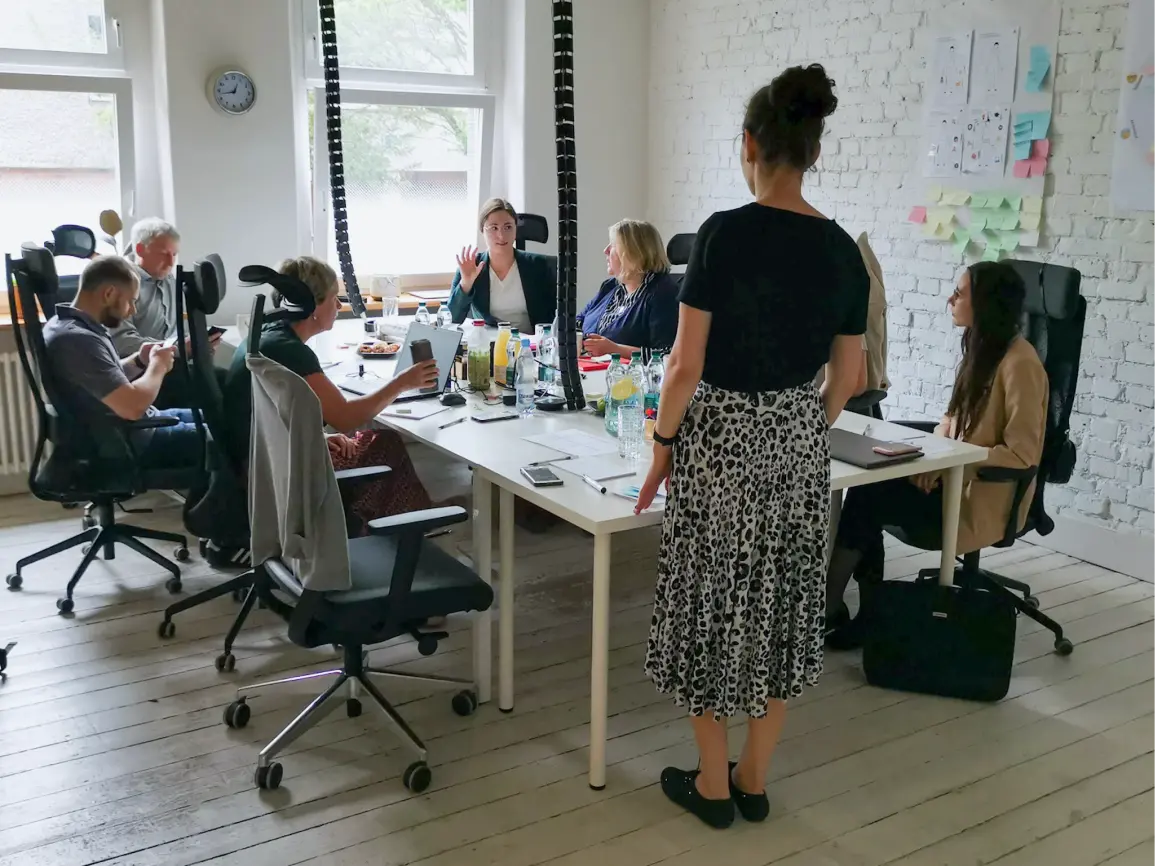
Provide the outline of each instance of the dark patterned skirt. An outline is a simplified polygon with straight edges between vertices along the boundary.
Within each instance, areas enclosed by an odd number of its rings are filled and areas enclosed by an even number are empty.
[[[721,716],[765,716],[768,700],[792,698],[816,683],[822,669],[826,563],[830,497],[828,428],[818,392],[811,384],[783,391],[745,394],[701,384],[689,407],[675,444],[659,559],[655,603],[646,657],[646,671],[658,689],[697,716],[711,710]]]

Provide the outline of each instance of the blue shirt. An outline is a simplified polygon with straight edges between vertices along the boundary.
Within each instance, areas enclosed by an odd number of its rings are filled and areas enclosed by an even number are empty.
[[[640,288],[631,297],[615,278],[608,279],[601,286],[598,292],[577,317],[582,334],[597,334],[616,343],[652,350],[668,351],[673,345],[677,330],[678,310],[678,284],[670,273],[650,273]],[[616,315],[606,316],[616,292],[620,292]]]

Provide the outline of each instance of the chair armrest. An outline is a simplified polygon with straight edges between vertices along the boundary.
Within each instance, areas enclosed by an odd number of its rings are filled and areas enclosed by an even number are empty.
[[[335,471],[335,476],[338,482],[362,479],[384,475],[392,471],[389,466],[382,465],[348,469]]]
[[[887,396],[887,392],[879,389],[870,389],[848,399],[845,408],[849,411],[860,413],[864,410],[870,409],[881,403]]]
[[[977,479],[986,482],[1030,482],[1037,475],[1038,467],[1021,468],[999,467],[979,467],[977,471]]]
[[[374,519],[367,523],[370,534],[384,536],[399,535],[409,533],[424,533],[441,527],[464,522],[469,518],[464,508],[454,507],[433,508]]]
[[[123,426],[129,430],[137,430],[161,428],[175,426],[180,423],[177,418],[162,415],[160,416],[146,416],[134,421],[125,421]]]
[[[901,420],[892,422],[899,426],[905,427],[927,433],[933,433],[938,426],[936,422],[930,421],[917,421]]]

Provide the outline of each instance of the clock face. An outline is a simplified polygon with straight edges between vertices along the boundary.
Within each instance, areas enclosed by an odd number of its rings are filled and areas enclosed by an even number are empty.
[[[251,79],[244,72],[230,71],[222,74],[218,77],[213,89],[213,96],[217,105],[224,111],[231,114],[243,114],[252,108],[256,98],[255,87]]]

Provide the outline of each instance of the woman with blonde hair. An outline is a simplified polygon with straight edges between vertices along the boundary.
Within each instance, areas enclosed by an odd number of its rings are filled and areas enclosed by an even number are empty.
[[[652,224],[641,220],[623,219],[611,227],[605,253],[609,277],[577,318],[583,335],[583,351],[592,355],[617,353],[627,356],[636,350],[647,356],[652,350],[668,351],[673,344],[678,322],[678,285],[669,273],[670,265],[661,236]]]
[[[321,405],[325,425],[342,432],[328,436],[329,450],[336,470],[387,464],[392,470],[379,480],[352,486],[345,504],[352,535],[363,534],[368,520],[431,507],[431,501],[415,471],[403,441],[396,432],[384,430],[362,430],[351,437],[344,434],[367,425],[400,394],[411,389],[428,387],[438,382],[437,364],[432,360],[409,367],[375,391],[363,396],[346,395],[326,376],[315,353],[306,344],[311,338],[332,328],[340,310],[337,275],[329,265],[314,258],[305,256],[283,261],[277,270],[302,282],[312,292],[316,305],[310,316],[295,320],[280,319],[263,324],[260,347],[262,354],[302,377],[315,393]],[[242,464],[248,462],[251,410],[251,377],[245,362],[247,339],[238,346],[226,377],[223,398],[226,418],[231,419],[227,447],[233,458]],[[273,291],[273,304],[279,307],[283,300],[279,292]]]

